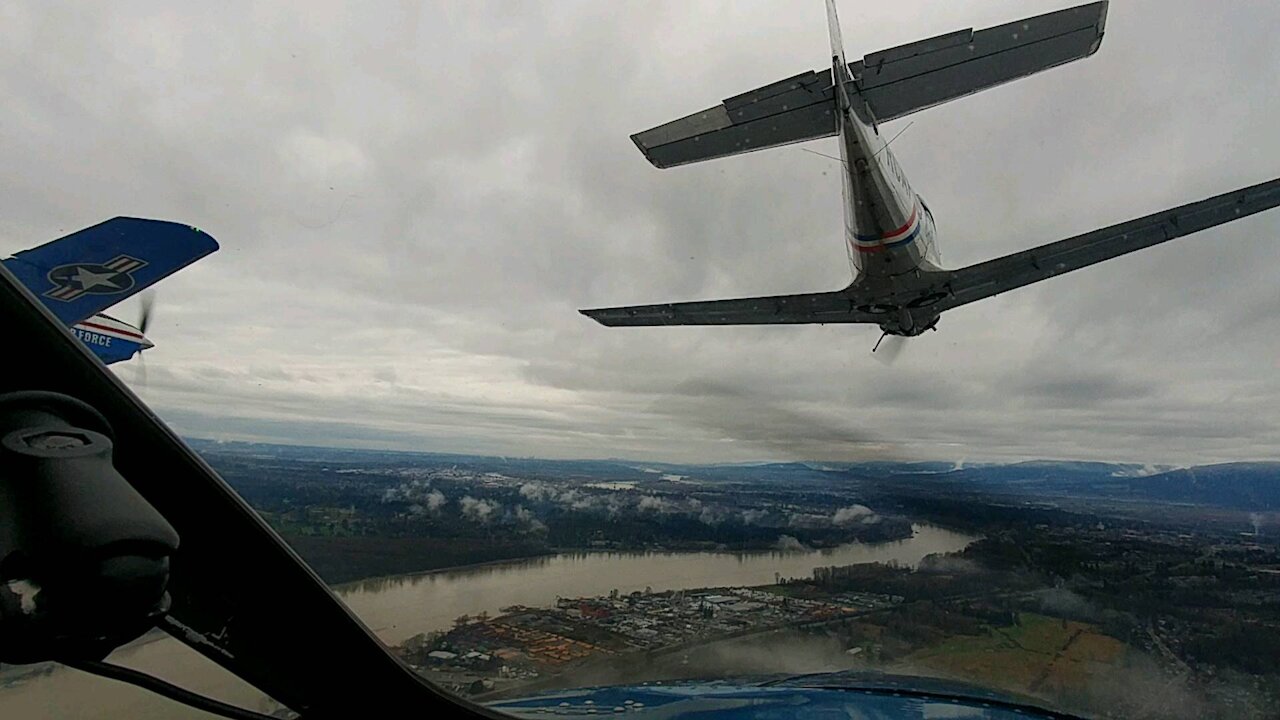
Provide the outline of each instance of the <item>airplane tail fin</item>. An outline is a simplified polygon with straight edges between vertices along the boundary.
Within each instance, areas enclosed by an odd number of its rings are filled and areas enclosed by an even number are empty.
[[[853,78],[848,77],[849,66],[845,58],[844,45],[835,0],[826,0],[826,5],[829,35],[833,66],[833,71],[847,77],[836,77],[836,81],[847,82]]]
[[[874,121],[882,123],[964,96],[1092,55],[1099,47],[1104,32],[1108,3],[1104,0],[981,30],[965,29],[870,54],[852,63],[846,63],[834,0],[826,0],[834,71],[845,78],[841,82],[829,71],[807,71],[727,99],[719,105],[633,135],[632,139],[652,165],[665,168],[835,135],[838,128],[833,107],[835,89],[856,78],[861,97]]]
[[[3,261],[7,268],[61,320],[68,325],[73,325],[117,303],[218,249],[218,244],[213,238],[196,228],[171,222],[125,217],[117,217],[34,248],[16,253]]]

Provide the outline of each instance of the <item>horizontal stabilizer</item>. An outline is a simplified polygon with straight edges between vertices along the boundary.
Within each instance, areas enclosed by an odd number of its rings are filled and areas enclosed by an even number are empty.
[[[1092,55],[1099,47],[1103,36],[1108,3],[1104,1],[1058,11],[978,31],[967,29],[868,55],[861,61],[850,64],[851,72],[875,120],[887,121]]]
[[[218,244],[213,238],[196,228],[171,222],[125,217],[117,217],[29,250],[22,251],[3,261],[7,268],[61,320],[68,325],[73,325],[117,303],[218,249]]]
[[[632,139],[648,160],[660,169],[834,135],[837,131],[830,69],[822,72],[809,71],[726,100],[722,104],[634,135]]]
[[[878,323],[884,317],[858,308],[859,302],[844,291],[832,292],[662,304],[581,310],[582,314],[610,327],[635,326],[771,324],[856,323]]]
[[[864,120],[887,121],[1091,55],[1099,48],[1105,25],[1107,2],[1097,2],[977,31],[967,29],[867,55],[849,66],[854,82],[850,95],[860,94],[871,116]],[[665,168],[835,135],[836,131],[832,77],[830,70],[809,71],[724,100],[720,105],[633,135],[632,140],[654,166]]]

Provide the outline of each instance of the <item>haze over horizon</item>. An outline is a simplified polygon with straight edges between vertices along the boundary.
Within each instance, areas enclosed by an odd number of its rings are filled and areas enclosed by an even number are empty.
[[[936,465],[951,465],[950,472],[977,467],[992,467],[1041,464],[1070,465],[1092,464],[1133,468],[1125,477],[1145,477],[1178,470],[1223,466],[1273,466],[1280,471],[1280,460],[1233,461],[1195,465],[1133,462],[1121,459],[1107,460],[1084,460],[1076,458],[1062,458],[1042,457],[1021,459],[987,460],[966,457],[959,460],[878,460],[874,459],[839,461],[808,460],[800,458],[764,458],[715,462],[685,462],[618,456],[554,456],[456,452],[445,450],[421,450],[371,445],[310,444],[259,440],[186,436],[183,441],[197,444],[208,443],[219,447],[234,444],[256,445],[349,452],[386,452],[433,456],[455,456],[506,461],[555,462],[597,462],[626,464],[636,466],[664,466],[677,468],[746,466],[790,463],[837,467],[843,464]]]
[[[208,230],[223,250],[159,284],[144,389],[136,360],[112,367],[183,436],[551,458],[619,457],[672,462],[1073,459],[1180,465],[1280,458],[1280,292],[1280,212],[1272,211],[953,311],[888,367],[871,356],[877,328],[840,326],[606,329],[577,314],[580,307],[838,289],[848,283],[838,178],[829,161],[799,149],[833,153],[829,140],[664,171],[648,166],[628,135],[829,61],[822,3],[752,2],[385,5],[377,11],[336,2],[248,10],[190,3],[121,6],[20,2],[0,6],[0,85],[6,98],[4,164],[0,254],[13,253],[118,214],[177,220]],[[935,215],[944,265],[959,267],[1279,176],[1279,46],[1280,5],[1135,0],[1111,4],[1103,47],[1094,57],[886,124],[897,158]],[[1075,0],[855,3],[839,3],[850,57],[968,27],[981,28],[1073,5]],[[137,319],[137,299],[109,311],[127,322]]]

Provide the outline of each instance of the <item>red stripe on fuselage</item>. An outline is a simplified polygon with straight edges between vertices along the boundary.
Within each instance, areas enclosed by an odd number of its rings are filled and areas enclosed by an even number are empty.
[[[910,229],[915,222],[917,217],[917,206],[913,204],[913,209],[911,214],[904,225],[897,229],[879,238],[883,241],[893,239],[897,236],[904,234]]]
[[[854,239],[859,242],[877,242],[895,239],[909,231],[917,219],[918,208],[918,204],[913,204],[913,208],[905,224],[899,228],[883,235],[877,236],[861,236],[854,233]]]
[[[876,253],[885,251],[891,247],[904,235],[910,235],[917,223],[918,203],[916,203],[906,223],[901,227],[879,238],[873,239],[862,239],[855,235],[855,248],[861,253]],[[859,243],[872,242],[878,243],[873,245],[864,245]],[[905,241],[898,244],[907,244]]]
[[[96,324],[86,321],[77,324],[84,327],[93,328],[97,330],[115,333],[140,340],[145,340],[144,335],[137,333],[133,333],[128,331]]]

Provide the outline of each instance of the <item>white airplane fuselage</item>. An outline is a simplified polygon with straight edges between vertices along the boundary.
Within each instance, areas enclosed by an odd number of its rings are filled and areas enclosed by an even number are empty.
[[[843,116],[840,143],[846,170],[842,176],[844,193],[846,237],[851,260],[859,275],[889,277],[912,272],[925,263],[931,268],[937,264],[938,258],[933,217],[911,186],[889,146],[875,128],[864,124],[850,111]]]
[[[836,56],[832,71],[841,80],[835,83],[839,148],[844,170],[842,174],[846,245],[854,275],[853,287],[878,287],[913,286],[922,274],[938,270],[939,260],[934,219],[924,202],[912,188],[886,139],[873,121],[864,121],[859,115],[861,111],[870,116],[860,96],[847,92],[851,81],[842,57]],[[884,332],[901,335],[918,335],[934,326],[938,317],[919,307],[915,312],[868,306],[864,310],[885,312],[885,320],[880,324]]]
[[[139,329],[134,326],[102,313],[97,313],[92,316],[71,326],[70,332],[77,337],[107,364],[129,359],[140,352],[154,347],[154,343],[147,339]]]

